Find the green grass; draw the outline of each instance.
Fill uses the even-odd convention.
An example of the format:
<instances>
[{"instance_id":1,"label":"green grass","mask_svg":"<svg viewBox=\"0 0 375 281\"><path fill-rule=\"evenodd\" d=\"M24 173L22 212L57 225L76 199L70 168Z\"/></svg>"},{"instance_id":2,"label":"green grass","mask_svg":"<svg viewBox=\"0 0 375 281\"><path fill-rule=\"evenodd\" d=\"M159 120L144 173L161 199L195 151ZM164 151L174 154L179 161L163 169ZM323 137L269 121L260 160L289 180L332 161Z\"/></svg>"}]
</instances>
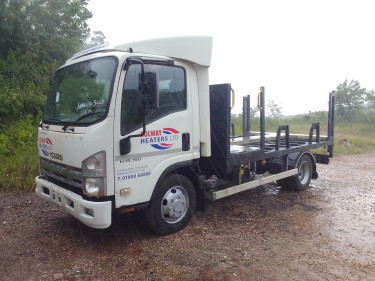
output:
<instances>
[{"instance_id":1,"label":"green grass","mask_svg":"<svg viewBox=\"0 0 375 281\"><path fill-rule=\"evenodd\" d=\"M24 149L15 152L13 156L9 157L5 160L3 159L1 160L4 164L0 166L0 172L1 176L0 181L0 188L7 190L31 190L35 187L34 180L38 173L38 161L36 144L34 149L30 144Z\"/></svg>"},{"instance_id":2,"label":"green grass","mask_svg":"<svg viewBox=\"0 0 375 281\"><path fill-rule=\"evenodd\" d=\"M371 123L347 122L341 121L335 123L335 132L334 155L348 155L365 153L375 151L375 121ZM310 128L312 123L320 123L320 135L327 135L328 119L328 112L315 112L308 115L300 115L288 117L276 118L272 118L266 117L266 132L277 132L278 127L281 125L289 125L290 133L301 134L309 134ZM242 134L242 121L241 116L233 116L232 121L236 124L235 132L238 136ZM259 126L260 121L258 117L251 119L251 131L259 131L260 125ZM322 149L313 150L316 152L323 153L323 147Z\"/></svg>"},{"instance_id":3,"label":"green grass","mask_svg":"<svg viewBox=\"0 0 375 281\"><path fill-rule=\"evenodd\" d=\"M38 165L37 137L37 124L33 117L27 115L25 118L0 129L0 188L4 190L30 190L34 188L34 180L38 173L39 168Z\"/></svg>"},{"instance_id":4,"label":"green grass","mask_svg":"<svg viewBox=\"0 0 375 281\"><path fill-rule=\"evenodd\" d=\"M358 137L351 137L344 134L337 134L335 140L335 144L334 149L335 155L344 155L361 154L369 152L375 151L375 141L359 135Z\"/></svg>"}]
</instances>

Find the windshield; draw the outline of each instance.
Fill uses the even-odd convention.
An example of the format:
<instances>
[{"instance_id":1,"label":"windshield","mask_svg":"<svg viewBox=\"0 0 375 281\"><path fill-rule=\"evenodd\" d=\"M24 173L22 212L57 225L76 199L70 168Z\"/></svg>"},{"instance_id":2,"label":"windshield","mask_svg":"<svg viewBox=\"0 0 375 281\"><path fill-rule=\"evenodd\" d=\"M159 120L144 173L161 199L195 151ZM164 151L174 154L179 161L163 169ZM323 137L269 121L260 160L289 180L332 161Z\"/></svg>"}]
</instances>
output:
<instances>
[{"instance_id":1,"label":"windshield","mask_svg":"<svg viewBox=\"0 0 375 281\"><path fill-rule=\"evenodd\" d=\"M111 92L117 64L117 59L113 57L107 57L83 62L65 67L57 71L52 82L50 91L47 97L47 102L43 122L55 124L63 124L86 125L94 123L101 120L106 116L109 104Z\"/></svg>"}]
</instances>

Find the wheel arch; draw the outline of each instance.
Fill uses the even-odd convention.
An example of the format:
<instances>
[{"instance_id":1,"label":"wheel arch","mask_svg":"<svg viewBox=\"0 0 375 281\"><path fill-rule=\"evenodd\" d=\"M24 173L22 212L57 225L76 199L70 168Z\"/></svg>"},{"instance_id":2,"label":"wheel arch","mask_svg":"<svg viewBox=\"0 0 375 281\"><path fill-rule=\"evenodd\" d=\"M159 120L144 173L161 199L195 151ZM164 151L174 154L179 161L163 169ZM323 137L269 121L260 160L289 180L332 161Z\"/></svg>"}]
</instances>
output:
<instances>
[{"instance_id":1,"label":"wheel arch","mask_svg":"<svg viewBox=\"0 0 375 281\"><path fill-rule=\"evenodd\" d=\"M146 209L144 214L146 222L153 231L159 234L165 235L174 233L181 230L187 226L197 208L197 188L194 183L194 178L189 175L194 174L191 161L187 161L171 165L162 173L157 182L153 191L149 204Z\"/></svg>"},{"instance_id":2,"label":"wheel arch","mask_svg":"<svg viewBox=\"0 0 375 281\"><path fill-rule=\"evenodd\" d=\"M175 163L164 170L162 174L160 176L156 184L150 199L151 201L155 196L155 190L158 185L167 177L171 174L179 174L186 177L186 178L190 180L194 187L199 201L201 200L200 197L201 197L199 185L199 176L194 172L192 168L193 164L193 161L185 161L183 162Z\"/></svg>"},{"instance_id":3,"label":"wheel arch","mask_svg":"<svg viewBox=\"0 0 375 281\"><path fill-rule=\"evenodd\" d=\"M303 155L307 155L311 160L313 172L312 170L312 179L317 179L318 177L317 169L315 159L313 155L310 151L305 151L307 152L302 152L290 154L288 157L290 162L288 163L294 167L295 168L299 160Z\"/></svg>"}]
</instances>

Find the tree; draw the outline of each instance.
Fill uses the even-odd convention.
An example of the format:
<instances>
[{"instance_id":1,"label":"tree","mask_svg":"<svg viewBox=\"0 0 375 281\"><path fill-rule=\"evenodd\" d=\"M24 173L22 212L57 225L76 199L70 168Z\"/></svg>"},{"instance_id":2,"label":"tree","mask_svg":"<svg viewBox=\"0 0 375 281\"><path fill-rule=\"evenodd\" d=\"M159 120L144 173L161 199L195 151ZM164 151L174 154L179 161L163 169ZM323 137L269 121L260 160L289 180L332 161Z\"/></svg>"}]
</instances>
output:
<instances>
[{"instance_id":1,"label":"tree","mask_svg":"<svg viewBox=\"0 0 375 281\"><path fill-rule=\"evenodd\" d=\"M256 105L255 107L250 107L250 117L253 118L258 117L259 115L259 109Z\"/></svg>"},{"instance_id":2,"label":"tree","mask_svg":"<svg viewBox=\"0 0 375 281\"><path fill-rule=\"evenodd\" d=\"M337 86L336 99L336 109L339 116L348 118L352 113L361 108L364 104L367 98L371 96L372 91L367 91L366 88L361 88L359 82L355 80L351 80L349 84L347 78L345 81Z\"/></svg>"},{"instance_id":3,"label":"tree","mask_svg":"<svg viewBox=\"0 0 375 281\"><path fill-rule=\"evenodd\" d=\"M369 90L371 91L368 91L366 95L366 99L365 99L368 105L368 107L375 109L375 91L373 90Z\"/></svg>"},{"instance_id":4,"label":"tree","mask_svg":"<svg viewBox=\"0 0 375 281\"><path fill-rule=\"evenodd\" d=\"M79 50L80 46L86 41L90 34L90 30L86 21L92 17L92 13L86 8L88 0L68 0L64 1L58 0L2 0L0 4L0 54L1 58L6 59L10 52L19 50L28 51L34 54L38 62L42 64L47 64L56 61L60 64L66 60L71 54Z\"/></svg>"},{"instance_id":5,"label":"tree","mask_svg":"<svg viewBox=\"0 0 375 281\"><path fill-rule=\"evenodd\" d=\"M94 31L92 36L89 38L89 42L88 42L84 44L82 49L86 49L100 45L104 44L106 38L103 32L99 31Z\"/></svg>"},{"instance_id":6,"label":"tree","mask_svg":"<svg viewBox=\"0 0 375 281\"><path fill-rule=\"evenodd\" d=\"M15 50L19 48L26 49L26 37L24 24L24 11L27 4L27 0L2 0L0 3L0 58L5 59L8 55L11 50Z\"/></svg>"},{"instance_id":7,"label":"tree","mask_svg":"<svg viewBox=\"0 0 375 281\"><path fill-rule=\"evenodd\" d=\"M268 116L273 117L280 117L282 116L281 112L282 108L273 100L268 100L267 103L267 110L266 112ZM270 113L267 113L268 112Z\"/></svg>"},{"instance_id":8,"label":"tree","mask_svg":"<svg viewBox=\"0 0 375 281\"><path fill-rule=\"evenodd\" d=\"M0 187L19 187L23 185L19 180L24 181L24 187L29 186L38 168L38 156L35 149L35 141L37 137L37 126L41 118L41 113L45 103L45 93L49 86L50 79L57 66L61 65L65 60L80 49L90 35L90 30L86 21L93 16L86 7L89 0L0 0L0 163L11 163L11 165L1 165L0 174L9 174L9 182L0 181ZM99 40L105 36L101 33L96 33L93 40Z\"/></svg>"},{"instance_id":9,"label":"tree","mask_svg":"<svg viewBox=\"0 0 375 281\"><path fill-rule=\"evenodd\" d=\"M23 119L25 115L30 114L35 117L39 115L45 102L45 94L48 89L50 80L55 69L74 53L78 51L86 41L90 34L90 30L86 21L93 15L86 7L89 0L0 0L0 128L19 119ZM105 38L103 32L95 32L92 41L99 42Z\"/></svg>"}]
</instances>

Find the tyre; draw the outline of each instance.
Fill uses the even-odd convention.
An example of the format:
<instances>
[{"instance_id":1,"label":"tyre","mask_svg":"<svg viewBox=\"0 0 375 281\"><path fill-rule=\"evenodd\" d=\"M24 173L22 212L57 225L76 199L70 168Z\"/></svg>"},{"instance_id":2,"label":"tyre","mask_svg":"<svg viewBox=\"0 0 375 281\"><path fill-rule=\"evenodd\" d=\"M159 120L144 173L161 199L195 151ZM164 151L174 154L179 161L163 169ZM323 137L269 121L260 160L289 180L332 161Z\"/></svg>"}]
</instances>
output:
<instances>
[{"instance_id":1,"label":"tyre","mask_svg":"<svg viewBox=\"0 0 375 281\"><path fill-rule=\"evenodd\" d=\"M312 176L313 170L312 161L310 157L308 155L304 154L298 160L296 167L298 170L298 174L294 175L294 176L287 178L287 182L288 186L289 187L297 191L304 191L309 186Z\"/></svg>"},{"instance_id":2,"label":"tyre","mask_svg":"<svg viewBox=\"0 0 375 281\"><path fill-rule=\"evenodd\" d=\"M279 187L280 186L284 188L288 188L290 186L289 179L290 178L284 178L276 181Z\"/></svg>"},{"instance_id":3,"label":"tyre","mask_svg":"<svg viewBox=\"0 0 375 281\"><path fill-rule=\"evenodd\" d=\"M196 194L195 189L191 181L182 175L172 174L162 180L155 190L151 201L145 213L146 217L145 218L148 224L153 231L159 234L165 235L177 232L183 229L190 221L194 213L196 205Z\"/></svg>"}]
</instances>

